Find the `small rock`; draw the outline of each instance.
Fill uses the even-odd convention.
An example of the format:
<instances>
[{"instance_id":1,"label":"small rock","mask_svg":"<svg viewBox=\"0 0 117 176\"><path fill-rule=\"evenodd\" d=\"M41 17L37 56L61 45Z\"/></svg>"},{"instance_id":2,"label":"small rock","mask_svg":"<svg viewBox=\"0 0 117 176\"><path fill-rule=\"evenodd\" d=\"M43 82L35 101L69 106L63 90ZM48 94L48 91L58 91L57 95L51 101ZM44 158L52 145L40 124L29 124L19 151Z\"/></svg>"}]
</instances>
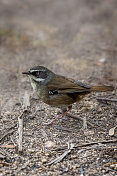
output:
<instances>
[{"instance_id":1,"label":"small rock","mask_svg":"<svg viewBox=\"0 0 117 176\"><path fill-rule=\"evenodd\" d=\"M45 147L49 148L54 147L55 147L56 143L55 145L55 142L51 141L47 141L45 144Z\"/></svg>"}]
</instances>

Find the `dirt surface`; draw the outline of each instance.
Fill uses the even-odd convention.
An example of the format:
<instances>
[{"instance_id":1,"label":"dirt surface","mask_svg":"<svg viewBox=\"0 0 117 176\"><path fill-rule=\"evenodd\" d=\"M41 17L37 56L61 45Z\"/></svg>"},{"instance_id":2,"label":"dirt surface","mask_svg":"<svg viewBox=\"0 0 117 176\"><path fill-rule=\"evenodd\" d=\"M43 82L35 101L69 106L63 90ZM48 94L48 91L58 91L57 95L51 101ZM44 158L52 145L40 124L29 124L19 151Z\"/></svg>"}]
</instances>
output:
<instances>
[{"instance_id":1,"label":"dirt surface","mask_svg":"<svg viewBox=\"0 0 117 176\"><path fill-rule=\"evenodd\" d=\"M117 133L116 129L113 136L109 136L109 130L117 125L117 103L107 102L100 103L95 99L98 97L113 99L117 99L116 89L117 77L117 0L24 0L1 0L0 3L0 93L0 159L0 176L7 175L23 175L56 176L60 175L69 176L73 175L86 176L112 176L117 175L117 141L113 142L117 139ZM43 123L55 117L59 109L50 107L39 101L32 91L28 78L23 76L21 73L36 65L44 65L55 72L91 85L112 85L116 88L113 92L103 93L92 93L79 103L73 106L71 113L84 119L84 122L66 116L62 119L57 120L54 125L50 127L43 125ZM17 144L18 136L18 132L17 128L18 118L23 111L24 104L28 99L30 96L29 106L26 112L23 113L24 122L23 141L23 153L18 152ZM66 152L68 150L68 154L61 160L56 163L48 164L54 159ZM82 144L96 142L98 143L85 146ZM91 122L93 127L85 123L86 122ZM109 141L113 140L109 143L104 143L101 141Z\"/></svg>"}]
</instances>

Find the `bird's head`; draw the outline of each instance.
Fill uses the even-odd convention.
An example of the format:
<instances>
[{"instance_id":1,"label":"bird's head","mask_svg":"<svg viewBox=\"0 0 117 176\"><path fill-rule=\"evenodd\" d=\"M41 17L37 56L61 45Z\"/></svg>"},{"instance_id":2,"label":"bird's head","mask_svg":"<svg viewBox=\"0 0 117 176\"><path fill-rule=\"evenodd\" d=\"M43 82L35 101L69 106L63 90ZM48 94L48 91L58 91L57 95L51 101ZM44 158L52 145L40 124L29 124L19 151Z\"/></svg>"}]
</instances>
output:
<instances>
[{"instance_id":1,"label":"bird's head","mask_svg":"<svg viewBox=\"0 0 117 176\"><path fill-rule=\"evenodd\" d=\"M54 73L45 67L43 66L36 66L34 67L29 69L29 71L21 73L24 74L25 74L29 76L31 81L33 81L37 83L47 83L51 78Z\"/></svg>"}]
</instances>

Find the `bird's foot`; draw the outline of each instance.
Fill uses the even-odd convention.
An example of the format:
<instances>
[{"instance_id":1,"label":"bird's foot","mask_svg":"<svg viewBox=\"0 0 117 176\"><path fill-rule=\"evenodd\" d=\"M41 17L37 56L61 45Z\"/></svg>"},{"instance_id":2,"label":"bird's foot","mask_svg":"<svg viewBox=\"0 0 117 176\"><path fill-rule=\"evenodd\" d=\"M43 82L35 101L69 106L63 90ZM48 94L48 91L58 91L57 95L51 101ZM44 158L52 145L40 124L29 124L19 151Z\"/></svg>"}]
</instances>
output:
<instances>
[{"instance_id":1,"label":"bird's foot","mask_svg":"<svg viewBox=\"0 0 117 176\"><path fill-rule=\"evenodd\" d=\"M62 115L59 115L57 116L52 120L49 122L44 123L44 125L50 126L58 119L62 117Z\"/></svg>"},{"instance_id":2,"label":"bird's foot","mask_svg":"<svg viewBox=\"0 0 117 176\"><path fill-rule=\"evenodd\" d=\"M47 123L45 123L45 125L49 125L48 126L53 124L56 120L63 117L70 111L71 107L69 108L67 109L69 110L67 110L63 113L57 116L51 121Z\"/></svg>"}]
</instances>

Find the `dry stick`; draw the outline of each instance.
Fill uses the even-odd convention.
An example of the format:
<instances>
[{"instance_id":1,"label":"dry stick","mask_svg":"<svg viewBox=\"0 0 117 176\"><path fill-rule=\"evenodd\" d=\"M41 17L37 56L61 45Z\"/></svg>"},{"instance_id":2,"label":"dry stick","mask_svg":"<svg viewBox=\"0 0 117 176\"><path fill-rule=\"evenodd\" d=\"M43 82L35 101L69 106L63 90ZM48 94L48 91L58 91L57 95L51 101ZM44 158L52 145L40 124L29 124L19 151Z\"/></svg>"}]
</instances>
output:
<instances>
[{"instance_id":1,"label":"dry stick","mask_svg":"<svg viewBox=\"0 0 117 176\"><path fill-rule=\"evenodd\" d=\"M16 123L14 124L10 127L9 128L5 134L2 134L4 135L0 138L0 142L7 136L11 134L18 129L16 128L17 129L13 128L17 126L17 123ZM17 118L20 118L23 114L25 111L23 111L23 113ZM13 130L12 131L12 129L13 129ZM9 130L10 130L10 131L9 132Z\"/></svg>"},{"instance_id":2,"label":"dry stick","mask_svg":"<svg viewBox=\"0 0 117 176\"><path fill-rule=\"evenodd\" d=\"M30 97L28 93L26 91L23 98L23 107L24 109L22 115L21 114L18 118L19 127L18 128L19 137L18 142L18 151L21 152L22 152L22 147L23 133L23 113L27 111L27 109L30 105Z\"/></svg>"},{"instance_id":3,"label":"dry stick","mask_svg":"<svg viewBox=\"0 0 117 176\"><path fill-rule=\"evenodd\" d=\"M83 121L83 129L87 129L87 121L86 116L84 116Z\"/></svg>"},{"instance_id":4,"label":"dry stick","mask_svg":"<svg viewBox=\"0 0 117 176\"><path fill-rule=\"evenodd\" d=\"M3 148L0 149L4 152L4 154L10 158L12 158L10 154Z\"/></svg>"},{"instance_id":5,"label":"dry stick","mask_svg":"<svg viewBox=\"0 0 117 176\"><path fill-rule=\"evenodd\" d=\"M95 98L99 101L106 101L113 102L117 103L117 99L112 99L106 98L102 98L98 97L100 98Z\"/></svg>"},{"instance_id":6,"label":"dry stick","mask_svg":"<svg viewBox=\"0 0 117 176\"><path fill-rule=\"evenodd\" d=\"M56 124L55 128L59 130L70 132L74 131L72 130L74 129L69 129L61 126L57 126Z\"/></svg>"},{"instance_id":7,"label":"dry stick","mask_svg":"<svg viewBox=\"0 0 117 176\"><path fill-rule=\"evenodd\" d=\"M79 148L90 146L95 145L104 144L113 143L117 143L117 139L113 140L103 141L91 142L87 143L79 144L75 146L74 145L74 149ZM66 149L66 146L64 146L60 148L55 149L58 150L62 150Z\"/></svg>"},{"instance_id":8,"label":"dry stick","mask_svg":"<svg viewBox=\"0 0 117 176\"><path fill-rule=\"evenodd\" d=\"M62 161L64 157L72 151L70 150L81 147L85 147L98 144L98 146L101 142L101 144L114 143L112 142L116 143L117 141L117 140L110 140L108 141L102 141L87 143L75 146L73 145L75 144L71 144L71 145L70 149L69 149L66 151L61 155L50 162L45 165L48 165L55 164L61 161L61 159Z\"/></svg>"},{"instance_id":9,"label":"dry stick","mask_svg":"<svg viewBox=\"0 0 117 176\"><path fill-rule=\"evenodd\" d=\"M14 123L14 124L10 126L8 130L10 130L17 126L17 123Z\"/></svg>"},{"instance_id":10,"label":"dry stick","mask_svg":"<svg viewBox=\"0 0 117 176\"><path fill-rule=\"evenodd\" d=\"M77 120L83 121L84 123L84 119L82 118L69 113L67 113L67 116ZM87 124L91 126L92 127L94 127L94 125L87 121Z\"/></svg>"},{"instance_id":11,"label":"dry stick","mask_svg":"<svg viewBox=\"0 0 117 176\"><path fill-rule=\"evenodd\" d=\"M18 144L18 151L21 152L22 150L22 146L23 132L23 115L22 115L18 117L18 121L19 125L18 130L19 135Z\"/></svg>"},{"instance_id":12,"label":"dry stick","mask_svg":"<svg viewBox=\"0 0 117 176\"><path fill-rule=\"evenodd\" d=\"M67 155L71 152L74 147L74 144L71 144L70 148L61 155L56 158L50 162L46 164L46 166L50 165L54 163L55 164L63 160L64 157L65 159L66 155Z\"/></svg>"},{"instance_id":13,"label":"dry stick","mask_svg":"<svg viewBox=\"0 0 117 176\"><path fill-rule=\"evenodd\" d=\"M5 135L4 133L0 139L0 142L7 136L11 134L15 131L17 130L17 128L13 128L17 126L17 123L16 123L14 124L10 127L9 128L7 131L6 133L5 131ZM18 119L22 117L22 116L25 111L25 109L20 116L19 115ZM9 130L10 130L10 131L9 132Z\"/></svg>"},{"instance_id":14,"label":"dry stick","mask_svg":"<svg viewBox=\"0 0 117 176\"><path fill-rule=\"evenodd\" d=\"M16 127L17 123L14 124L10 127L9 128L5 134L4 133L0 139L0 142L7 136L10 134L11 134L17 129L13 129L12 131L12 128ZM9 130L10 130L10 131L9 132Z\"/></svg>"},{"instance_id":15,"label":"dry stick","mask_svg":"<svg viewBox=\"0 0 117 176\"><path fill-rule=\"evenodd\" d=\"M11 134L15 131L17 130L15 129L14 129L10 131L5 133L0 139L0 142L7 136ZM16 126L16 125L15 124L15 126Z\"/></svg>"},{"instance_id":16,"label":"dry stick","mask_svg":"<svg viewBox=\"0 0 117 176\"><path fill-rule=\"evenodd\" d=\"M14 146L17 146L13 138L12 137L11 135L10 138Z\"/></svg>"},{"instance_id":17,"label":"dry stick","mask_svg":"<svg viewBox=\"0 0 117 176\"><path fill-rule=\"evenodd\" d=\"M93 145L105 144L112 143L116 143L117 142L117 138L116 140L112 140L104 141L90 142L90 143L79 144L76 146L74 146L74 148L83 147L85 147Z\"/></svg>"}]
</instances>

